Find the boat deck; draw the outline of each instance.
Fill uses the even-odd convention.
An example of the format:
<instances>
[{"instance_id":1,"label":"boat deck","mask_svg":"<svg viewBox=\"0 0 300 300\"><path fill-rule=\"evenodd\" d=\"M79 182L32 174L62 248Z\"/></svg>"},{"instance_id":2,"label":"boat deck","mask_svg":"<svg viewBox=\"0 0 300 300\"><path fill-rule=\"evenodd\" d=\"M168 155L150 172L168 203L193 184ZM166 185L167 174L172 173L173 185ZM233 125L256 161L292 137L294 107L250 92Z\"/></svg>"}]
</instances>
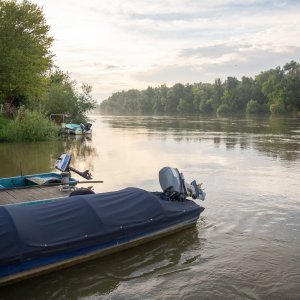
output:
<instances>
[{"instance_id":1,"label":"boat deck","mask_svg":"<svg viewBox=\"0 0 300 300\"><path fill-rule=\"evenodd\" d=\"M70 192L64 191L60 191L60 187L58 186L38 186L33 188L15 189L6 189L0 190L0 205L12 204L17 203L32 201L48 199L63 197L68 196Z\"/></svg>"}]
</instances>

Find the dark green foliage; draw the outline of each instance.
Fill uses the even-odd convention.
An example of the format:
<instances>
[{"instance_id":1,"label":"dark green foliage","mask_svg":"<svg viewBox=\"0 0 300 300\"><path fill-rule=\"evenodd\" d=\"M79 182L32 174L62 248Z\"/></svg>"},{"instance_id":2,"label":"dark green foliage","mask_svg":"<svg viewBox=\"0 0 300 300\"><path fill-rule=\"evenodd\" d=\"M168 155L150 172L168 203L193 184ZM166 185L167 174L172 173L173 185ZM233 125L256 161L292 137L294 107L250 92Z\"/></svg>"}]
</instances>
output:
<instances>
[{"instance_id":1,"label":"dark green foliage","mask_svg":"<svg viewBox=\"0 0 300 300\"><path fill-rule=\"evenodd\" d=\"M217 114L220 115L227 115L232 113L233 112L231 106L230 108L229 104L225 104L227 103L220 105L217 110Z\"/></svg>"},{"instance_id":2,"label":"dark green foliage","mask_svg":"<svg viewBox=\"0 0 300 300\"><path fill-rule=\"evenodd\" d=\"M284 102L279 100L278 102L277 100L277 102L270 105L270 110L272 114L283 114L287 112L286 108L285 107Z\"/></svg>"},{"instance_id":3,"label":"dark green foliage","mask_svg":"<svg viewBox=\"0 0 300 300\"><path fill-rule=\"evenodd\" d=\"M142 91L134 90L124 91L114 94L100 104L101 113L126 114L209 114L216 113L220 114L245 113L257 114L260 113L268 113L277 114L300 111L300 64L293 61L288 63L281 69L280 67L263 72L254 78L248 77L244 77L240 80L234 77L229 77L222 83L220 79L216 79L214 84L204 83L187 84L185 85L178 83L169 88L164 85L156 88L149 87L148 89Z\"/></svg>"},{"instance_id":4,"label":"dark green foliage","mask_svg":"<svg viewBox=\"0 0 300 300\"><path fill-rule=\"evenodd\" d=\"M268 106L265 104L260 104L258 101L254 100L250 100L247 105L246 109L246 113L249 114L256 114L267 113L268 111Z\"/></svg>"},{"instance_id":5,"label":"dark green foliage","mask_svg":"<svg viewBox=\"0 0 300 300\"><path fill-rule=\"evenodd\" d=\"M0 0L0 103L8 103L18 107L23 104L26 104L29 98L38 100L44 94L46 83L45 74L52 64L52 56L50 49L53 39L48 34L50 27L47 25L41 8L27 1L6 1Z\"/></svg>"},{"instance_id":6,"label":"dark green foliage","mask_svg":"<svg viewBox=\"0 0 300 300\"><path fill-rule=\"evenodd\" d=\"M6 126L7 126L8 122L9 124L9 119L6 117L1 113L0 114L0 130Z\"/></svg>"}]
</instances>

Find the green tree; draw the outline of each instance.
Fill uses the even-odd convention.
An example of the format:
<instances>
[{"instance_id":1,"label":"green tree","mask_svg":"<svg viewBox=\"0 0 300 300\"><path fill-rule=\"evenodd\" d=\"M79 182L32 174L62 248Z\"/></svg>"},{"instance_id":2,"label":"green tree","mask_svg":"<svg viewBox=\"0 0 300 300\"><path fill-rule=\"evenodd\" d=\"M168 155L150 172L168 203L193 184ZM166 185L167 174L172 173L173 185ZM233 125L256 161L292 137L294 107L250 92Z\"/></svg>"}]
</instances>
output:
<instances>
[{"instance_id":1,"label":"green tree","mask_svg":"<svg viewBox=\"0 0 300 300\"><path fill-rule=\"evenodd\" d=\"M197 111L199 111L202 113L211 113L215 110L214 105L214 86L211 84L205 83L196 84L193 90L194 94L194 103L198 103Z\"/></svg>"},{"instance_id":2,"label":"green tree","mask_svg":"<svg viewBox=\"0 0 300 300\"><path fill-rule=\"evenodd\" d=\"M69 115L73 122L80 123L87 122L87 113L95 108L95 100L91 97L92 87L84 83L78 91L78 89L75 81L71 81L70 77L66 74L59 70L55 70L50 77L50 82L44 101L45 110L50 114L65 114Z\"/></svg>"},{"instance_id":3,"label":"green tree","mask_svg":"<svg viewBox=\"0 0 300 300\"><path fill-rule=\"evenodd\" d=\"M218 109L218 113L222 113L235 112L240 110L239 101L239 81L234 77L228 77L224 84L225 87L224 92L222 98L222 104Z\"/></svg>"},{"instance_id":4,"label":"green tree","mask_svg":"<svg viewBox=\"0 0 300 300\"><path fill-rule=\"evenodd\" d=\"M198 112L198 107L194 107L194 101L193 90L193 86L189 84L186 84L184 87L183 94L179 101L177 108L178 112L186 114L194 114Z\"/></svg>"},{"instance_id":5,"label":"green tree","mask_svg":"<svg viewBox=\"0 0 300 300\"><path fill-rule=\"evenodd\" d=\"M147 89L140 94L140 98L138 102L138 112L141 114L152 114L152 100L154 97L154 95L155 93L153 88L149 86Z\"/></svg>"},{"instance_id":6,"label":"green tree","mask_svg":"<svg viewBox=\"0 0 300 300\"><path fill-rule=\"evenodd\" d=\"M277 69L273 69L263 72L261 75L263 79L263 82L261 87L262 93L266 96L268 100L268 104L270 108L271 113L276 114L280 114L285 112L285 109L282 90L282 81L284 77L284 74L280 67L275 68Z\"/></svg>"},{"instance_id":7,"label":"green tree","mask_svg":"<svg viewBox=\"0 0 300 300\"><path fill-rule=\"evenodd\" d=\"M220 115L226 115L232 113L232 108L227 104L223 104L219 106L217 110L217 114Z\"/></svg>"},{"instance_id":8,"label":"green tree","mask_svg":"<svg viewBox=\"0 0 300 300\"><path fill-rule=\"evenodd\" d=\"M214 102L215 112L217 108L217 107L221 105L222 101L223 90L223 86L220 78L217 78L214 83L214 95L213 100L214 98Z\"/></svg>"},{"instance_id":9,"label":"green tree","mask_svg":"<svg viewBox=\"0 0 300 300\"><path fill-rule=\"evenodd\" d=\"M168 90L166 101L165 109L165 113L169 113L174 114L178 113L178 110L177 110L179 103L180 97L181 99L184 95L184 85L180 83L176 83L173 87Z\"/></svg>"},{"instance_id":10,"label":"green tree","mask_svg":"<svg viewBox=\"0 0 300 300\"><path fill-rule=\"evenodd\" d=\"M268 105L268 98L262 91L262 87L264 83L267 79L267 74L264 72L256 76L255 77L254 85L252 90L253 98L256 101L261 105L269 106Z\"/></svg>"},{"instance_id":11,"label":"green tree","mask_svg":"<svg viewBox=\"0 0 300 300\"><path fill-rule=\"evenodd\" d=\"M237 106L239 111L244 112L245 112L247 105L251 99L253 99L254 90L255 82L253 78L243 76L238 88L238 101Z\"/></svg>"},{"instance_id":12,"label":"green tree","mask_svg":"<svg viewBox=\"0 0 300 300\"><path fill-rule=\"evenodd\" d=\"M95 108L96 101L91 97L92 88L90 85L83 83L79 92L75 90L75 100L72 107L70 114L73 119L74 122L81 123L86 123L88 120L87 113L91 111Z\"/></svg>"},{"instance_id":13,"label":"green tree","mask_svg":"<svg viewBox=\"0 0 300 300\"><path fill-rule=\"evenodd\" d=\"M42 10L40 7L25 0L21 2L0 0L0 103L8 102L18 107L29 99L41 99L47 83L45 75L52 64L52 54L50 50L53 40L48 34L50 28L46 23Z\"/></svg>"},{"instance_id":14,"label":"green tree","mask_svg":"<svg viewBox=\"0 0 300 300\"><path fill-rule=\"evenodd\" d=\"M282 84L282 92L284 101L285 109L288 111L300 111L300 64L295 62L296 61L290 61L292 62L286 64L283 69L284 71L284 78Z\"/></svg>"},{"instance_id":15,"label":"green tree","mask_svg":"<svg viewBox=\"0 0 300 300\"><path fill-rule=\"evenodd\" d=\"M168 90L169 90L167 86L165 84L158 87L155 89L155 93L153 101L152 100L153 112L156 114L163 114L165 113L165 109Z\"/></svg>"},{"instance_id":16,"label":"green tree","mask_svg":"<svg viewBox=\"0 0 300 300\"><path fill-rule=\"evenodd\" d=\"M247 105L246 110L247 113L250 114L254 114L259 113L261 108L260 109L260 105L257 101L253 100L250 100Z\"/></svg>"},{"instance_id":17,"label":"green tree","mask_svg":"<svg viewBox=\"0 0 300 300\"><path fill-rule=\"evenodd\" d=\"M70 80L69 76L58 70L50 75L50 82L46 93L44 98L44 102L45 110L50 114L71 114L71 108L76 100L75 101L74 84Z\"/></svg>"}]
</instances>

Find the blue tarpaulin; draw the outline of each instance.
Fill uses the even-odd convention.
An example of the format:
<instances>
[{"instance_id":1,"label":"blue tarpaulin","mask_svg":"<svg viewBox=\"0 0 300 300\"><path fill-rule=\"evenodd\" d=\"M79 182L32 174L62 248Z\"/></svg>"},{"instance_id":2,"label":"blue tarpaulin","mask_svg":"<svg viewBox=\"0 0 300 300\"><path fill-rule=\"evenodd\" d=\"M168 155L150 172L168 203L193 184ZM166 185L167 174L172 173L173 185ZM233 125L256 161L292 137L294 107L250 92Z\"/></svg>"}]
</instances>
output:
<instances>
[{"instance_id":1,"label":"blue tarpaulin","mask_svg":"<svg viewBox=\"0 0 300 300\"><path fill-rule=\"evenodd\" d=\"M136 188L127 188L119 191L99 194L75 196L41 203L22 205L12 205L0 206L0 266L14 262L20 262L35 258L82 248L109 242L115 240L133 237L153 232L185 221L197 219L204 208L191 201L176 202L162 200L155 194Z\"/></svg>"}]
</instances>

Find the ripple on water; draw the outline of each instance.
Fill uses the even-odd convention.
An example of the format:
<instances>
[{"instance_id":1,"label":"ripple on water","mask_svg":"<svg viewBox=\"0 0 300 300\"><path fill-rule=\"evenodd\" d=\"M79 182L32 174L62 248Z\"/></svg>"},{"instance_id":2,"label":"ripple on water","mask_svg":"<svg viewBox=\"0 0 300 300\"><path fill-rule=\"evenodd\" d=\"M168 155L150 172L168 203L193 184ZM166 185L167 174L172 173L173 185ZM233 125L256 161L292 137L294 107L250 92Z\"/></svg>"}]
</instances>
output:
<instances>
[{"instance_id":1,"label":"ripple on water","mask_svg":"<svg viewBox=\"0 0 300 300\"><path fill-rule=\"evenodd\" d=\"M298 299L300 294L300 212L299 120L291 120L291 127L282 120L267 119L262 122L253 120L228 122L220 119L209 120L201 119L201 124L209 124L209 127L181 128L170 119L166 125L163 118L157 118L158 127L153 126L153 121L145 119L135 125L135 118L109 118L105 125L98 118L95 134L90 142L94 155L78 150L73 162L89 161L95 168L95 174L105 181L107 185L100 185L99 192L104 187L110 190L118 181L118 186L137 185L151 189L157 186L153 175L162 164L178 166L188 178L202 178L207 192L207 199L204 203L205 209L195 228L113 255L45 276L2 289L0 298L11 299L191 299ZM16 151L24 147L12 147L8 152L13 154L10 159L5 159L2 164L20 156ZM39 153L53 157L48 144ZM83 149L84 143L80 142L76 147ZM15 164L15 171L19 172L19 164ZM124 142L120 151L120 140ZM141 179L141 169L145 171ZM5 171L12 169L11 164ZM102 143L109 138L109 142Z\"/></svg>"}]
</instances>

